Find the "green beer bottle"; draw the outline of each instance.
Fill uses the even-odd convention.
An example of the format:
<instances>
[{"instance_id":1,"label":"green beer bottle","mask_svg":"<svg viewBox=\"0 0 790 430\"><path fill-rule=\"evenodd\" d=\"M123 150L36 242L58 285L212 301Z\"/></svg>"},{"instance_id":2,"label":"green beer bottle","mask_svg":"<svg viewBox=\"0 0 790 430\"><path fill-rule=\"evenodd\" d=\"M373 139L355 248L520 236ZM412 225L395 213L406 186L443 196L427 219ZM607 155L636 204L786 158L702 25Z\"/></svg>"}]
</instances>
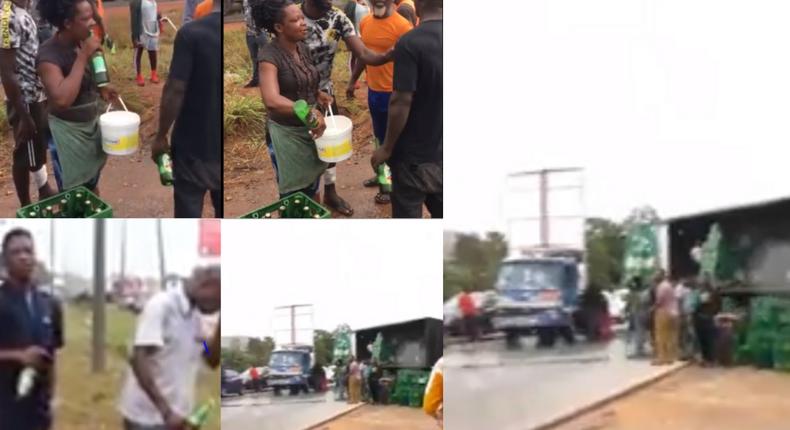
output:
<instances>
[{"instance_id":1,"label":"green beer bottle","mask_svg":"<svg viewBox=\"0 0 790 430\"><path fill-rule=\"evenodd\" d=\"M201 427L206 424L207 421L212 408L214 407L214 400L210 400L199 406L188 418L187 416L186 422L190 425L197 428Z\"/></svg>"},{"instance_id":2,"label":"green beer bottle","mask_svg":"<svg viewBox=\"0 0 790 430\"><path fill-rule=\"evenodd\" d=\"M392 187L391 172L389 168L386 163L382 163L378 168L378 174L377 179L382 193L392 193Z\"/></svg>"},{"instance_id":3,"label":"green beer bottle","mask_svg":"<svg viewBox=\"0 0 790 430\"><path fill-rule=\"evenodd\" d=\"M294 112L301 121L311 130L319 126L318 119L311 108L306 101L300 99L295 102L293 108Z\"/></svg>"},{"instance_id":4,"label":"green beer bottle","mask_svg":"<svg viewBox=\"0 0 790 430\"><path fill-rule=\"evenodd\" d=\"M172 164L170 156L166 152L157 158L157 163L159 171L160 177L160 181L163 186L169 186L173 185L173 177Z\"/></svg>"},{"instance_id":5,"label":"green beer bottle","mask_svg":"<svg viewBox=\"0 0 790 430\"><path fill-rule=\"evenodd\" d=\"M109 84L110 82L108 71L107 64L102 51L98 50L92 54L90 58L90 63L92 67L95 81L97 86L101 88ZM90 37L94 37L92 30Z\"/></svg>"}]
</instances>

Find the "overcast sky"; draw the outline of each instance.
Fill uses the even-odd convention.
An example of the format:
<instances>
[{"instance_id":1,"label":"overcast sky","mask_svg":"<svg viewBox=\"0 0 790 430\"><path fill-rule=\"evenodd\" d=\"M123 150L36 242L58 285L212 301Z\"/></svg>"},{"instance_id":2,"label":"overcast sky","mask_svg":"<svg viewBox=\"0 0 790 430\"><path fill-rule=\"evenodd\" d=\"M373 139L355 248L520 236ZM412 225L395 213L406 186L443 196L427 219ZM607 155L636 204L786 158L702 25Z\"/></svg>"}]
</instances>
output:
<instances>
[{"instance_id":1,"label":"overcast sky","mask_svg":"<svg viewBox=\"0 0 790 430\"><path fill-rule=\"evenodd\" d=\"M541 168L577 166L585 168L587 214L622 220L635 205L652 204L662 217L790 195L790 57L788 53L790 3L782 1L743 2L658 0L534 0L500 2L504 12L488 20L474 19L472 8L458 16L448 10L445 58L448 86L464 90L445 93L446 176L445 220L448 230L503 229L503 183L507 173ZM471 37L467 23L479 23ZM469 61L469 52L475 52L475 61Z\"/></svg>"},{"instance_id":2,"label":"overcast sky","mask_svg":"<svg viewBox=\"0 0 790 430\"><path fill-rule=\"evenodd\" d=\"M332 331L338 324L347 323L352 329L429 316L442 318L442 226L432 221L331 220L315 222L297 220L253 223L243 220L223 220L222 228L223 266L223 336L245 335L258 337L273 336L274 329L284 327L273 323L273 307L296 304L313 304L314 328Z\"/></svg>"},{"instance_id":3,"label":"overcast sky","mask_svg":"<svg viewBox=\"0 0 790 430\"><path fill-rule=\"evenodd\" d=\"M122 230L125 222L127 226L127 273L144 277L149 276L158 278L159 274L156 220L148 219L108 219L106 224L107 274L113 274L120 270ZM55 267L58 272L66 271L86 277L91 277L93 269L92 251L94 243L94 223L89 220L57 219L55 225ZM188 276L200 259L198 253L198 220L179 220L169 219L162 221L165 253L165 265L168 272L173 272ZM29 229L34 235L37 254L38 258L49 265L50 261L50 240L51 222L47 220L26 220L9 219L0 221L0 228L3 232L17 226Z\"/></svg>"}]
</instances>

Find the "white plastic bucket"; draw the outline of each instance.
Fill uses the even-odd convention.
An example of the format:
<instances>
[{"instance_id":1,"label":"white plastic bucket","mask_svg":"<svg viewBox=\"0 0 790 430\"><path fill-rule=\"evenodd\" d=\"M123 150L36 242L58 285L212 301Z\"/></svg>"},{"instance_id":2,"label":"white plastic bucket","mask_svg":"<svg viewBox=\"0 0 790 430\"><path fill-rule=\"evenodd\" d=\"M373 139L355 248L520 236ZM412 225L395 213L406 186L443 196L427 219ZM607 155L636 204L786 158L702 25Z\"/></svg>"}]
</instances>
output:
<instances>
[{"instance_id":1,"label":"white plastic bucket","mask_svg":"<svg viewBox=\"0 0 790 430\"><path fill-rule=\"evenodd\" d=\"M325 117L326 129L322 136L315 140L319 159L328 163L336 163L350 158L353 152L352 143L352 137L353 125L352 120L344 116L335 115Z\"/></svg>"},{"instance_id":2,"label":"white plastic bucket","mask_svg":"<svg viewBox=\"0 0 790 430\"><path fill-rule=\"evenodd\" d=\"M139 136L140 116L133 112L126 110L109 112L110 106L108 106L108 111L100 116L99 120L102 137L102 147L105 153L112 155L128 155L137 152L139 145Z\"/></svg>"}]
</instances>

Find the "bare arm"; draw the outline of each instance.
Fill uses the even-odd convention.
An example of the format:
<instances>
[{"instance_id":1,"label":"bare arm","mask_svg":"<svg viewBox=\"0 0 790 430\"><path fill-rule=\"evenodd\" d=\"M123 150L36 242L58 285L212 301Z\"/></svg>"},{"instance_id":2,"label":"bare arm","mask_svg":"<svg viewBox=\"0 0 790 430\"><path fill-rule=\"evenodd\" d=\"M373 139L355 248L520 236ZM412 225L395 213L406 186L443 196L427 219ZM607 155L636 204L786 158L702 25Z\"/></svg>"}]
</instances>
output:
<instances>
[{"instance_id":1,"label":"bare arm","mask_svg":"<svg viewBox=\"0 0 790 430\"><path fill-rule=\"evenodd\" d=\"M220 351L221 347L220 342L220 324L218 323L214 334L209 342L209 349L208 354L204 356L204 359L209 366L214 369L218 367L220 363Z\"/></svg>"},{"instance_id":2,"label":"bare arm","mask_svg":"<svg viewBox=\"0 0 790 430\"><path fill-rule=\"evenodd\" d=\"M387 130L383 145L374 152L371 158L371 166L375 169L388 160L392 154L396 143L402 132L408 119L411 107L413 96L413 92L406 92L394 91L391 96L389 106Z\"/></svg>"},{"instance_id":3,"label":"bare arm","mask_svg":"<svg viewBox=\"0 0 790 430\"><path fill-rule=\"evenodd\" d=\"M157 352L157 347L141 346L135 346L130 362L134 374L140 386L164 418L173 411L156 384L151 369L153 365L151 356Z\"/></svg>"},{"instance_id":4,"label":"bare arm","mask_svg":"<svg viewBox=\"0 0 790 430\"><path fill-rule=\"evenodd\" d=\"M413 92L406 92L394 91L391 96L388 115L388 125L384 144L383 146L391 153L407 122L411 107L413 96Z\"/></svg>"},{"instance_id":5,"label":"bare arm","mask_svg":"<svg viewBox=\"0 0 790 430\"><path fill-rule=\"evenodd\" d=\"M82 42L83 46L80 49L69 74L64 77L59 67L53 63L45 62L40 63L37 69L45 89L50 105L55 107L58 110L63 110L71 106L76 99L79 93L86 66L91 55L100 47L99 42L93 38L89 38Z\"/></svg>"},{"instance_id":6,"label":"bare arm","mask_svg":"<svg viewBox=\"0 0 790 430\"><path fill-rule=\"evenodd\" d=\"M186 91L186 82L175 79L168 79L165 84L163 90L160 109L159 124L157 134L157 138L166 138L167 135L181 110Z\"/></svg>"},{"instance_id":7,"label":"bare arm","mask_svg":"<svg viewBox=\"0 0 790 430\"><path fill-rule=\"evenodd\" d=\"M160 107L160 111L159 124L155 140L152 145L152 158L156 163L160 155L170 152L167 136L182 107L186 89L186 82L169 77L164 86L162 96Z\"/></svg>"},{"instance_id":8,"label":"bare arm","mask_svg":"<svg viewBox=\"0 0 790 430\"><path fill-rule=\"evenodd\" d=\"M348 92L349 98L353 97L353 91L356 83L365 69L365 65L361 62L357 61L354 66L349 82L348 87Z\"/></svg>"},{"instance_id":9,"label":"bare arm","mask_svg":"<svg viewBox=\"0 0 790 430\"><path fill-rule=\"evenodd\" d=\"M366 65L379 66L392 61L392 50L384 54L379 54L374 52L367 48L358 36L355 35L344 38L346 44L351 52Z\"/></svg>"},{"instance_id":10,"label":"bare arm","mask_svg":"<svg viewBox=\"0 0 790 430\"><path fill-rule=\"evenodd\" d=\"M259 64L259 73L261 77L259 85L261 92L263 102L267 110L283 116L289 115L296 116L292 109L295 102L281 95L279 85L277 78L277 67L273 64L261 61Z\"/></svg>"},{"instance_id":11,"label":"bare arm","mask_svg":"<svg viewBox=\"0 0 790 430\"><path fill-rule=\"evenodd\" d=\"M19 112L23 115L29 116L25 104L16 74L16 49L0 49L0 78L5 93L9 103Z\"/></svg>"}]
</instances>

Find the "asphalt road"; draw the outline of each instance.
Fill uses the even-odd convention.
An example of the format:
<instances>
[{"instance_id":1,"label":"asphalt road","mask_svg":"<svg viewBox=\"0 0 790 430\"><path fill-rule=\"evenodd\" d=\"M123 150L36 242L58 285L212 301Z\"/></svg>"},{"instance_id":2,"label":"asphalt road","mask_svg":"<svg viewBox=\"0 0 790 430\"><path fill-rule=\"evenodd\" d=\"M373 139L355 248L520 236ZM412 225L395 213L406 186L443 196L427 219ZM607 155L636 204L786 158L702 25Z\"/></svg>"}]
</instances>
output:
<instances>
[{"instance_id":1,"label":"asphalt road","mask_svg":"<svg viewBox=\"0 0 790 430\"><path fill-rule=\"evenodd\" d=\"M624 342L618 339L606 344L578 343L570 347L560 342L553 350L535 349L533 340L529 339L520 351L507 351L503 341L484 342L474 345L467 344L447 346L445 350L445 427L454 430L496 429L501 430L524 430L534 428L612 395L649 377L664 373L669 368L651 366L647 360L626 360Z\"/></svg>"},{"instance_id":2,"label":"asphalt road","mask_svg":"<svg viewBox=\"0 0 790 430\"><path fill-rule=\"evenodd\" d=\"M221 410L221 425L223 429L234 430L302 430L308 427L344 411L351 407L345 402L335 402L331 392L323 394L311 393L307 395L290 396L286 393L279 397L275 397L272 392L265 392L223 399Z\"/></svg>"}]
</instances>

